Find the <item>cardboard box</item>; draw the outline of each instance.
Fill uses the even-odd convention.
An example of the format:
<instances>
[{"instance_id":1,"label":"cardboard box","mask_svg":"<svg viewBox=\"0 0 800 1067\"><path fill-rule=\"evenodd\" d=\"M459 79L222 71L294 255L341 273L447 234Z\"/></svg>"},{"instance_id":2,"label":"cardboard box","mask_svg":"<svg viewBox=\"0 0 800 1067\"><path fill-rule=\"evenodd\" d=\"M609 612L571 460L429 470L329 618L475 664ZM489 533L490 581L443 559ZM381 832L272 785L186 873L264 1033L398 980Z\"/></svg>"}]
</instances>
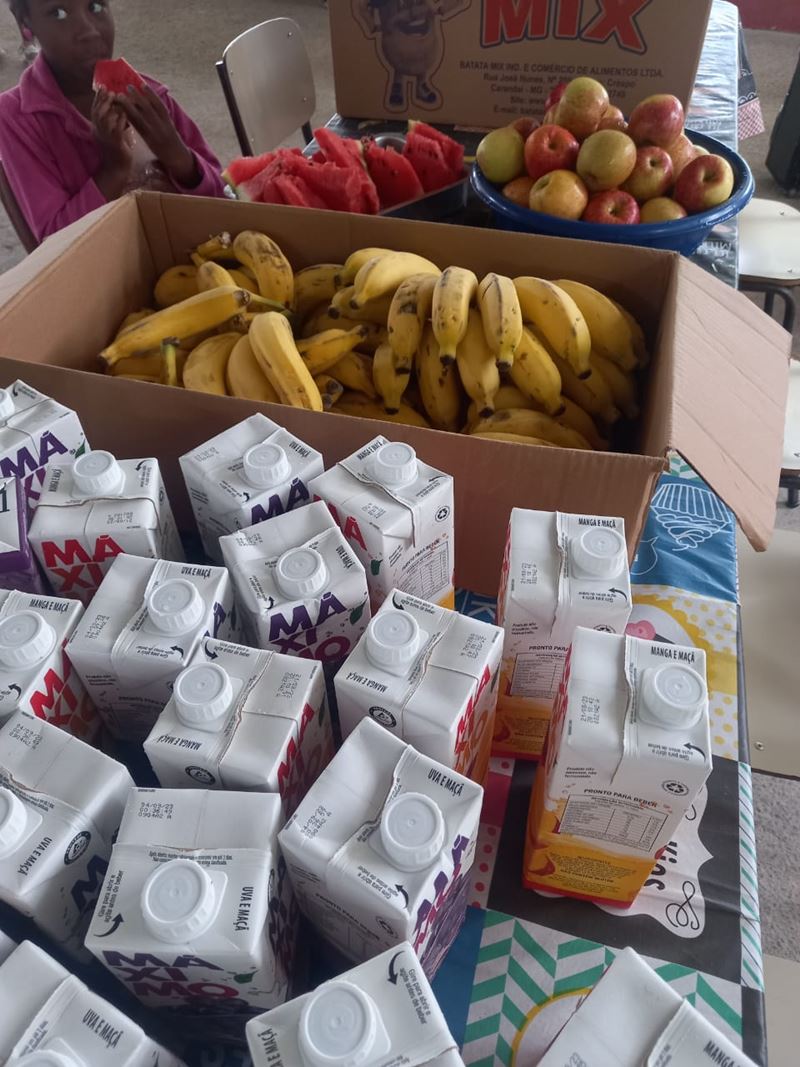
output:
<instances>
[{"instance_id":1,"label":"cardboard box","mask_svg":"<svg viewBox=\"0 0 800 1067\"><path fill-rule=\"evenodd\" d=\"M330 20L337 111L342 115L369 118L414 118L473 126L500 126L523 114L542 115L545 99L553 85L585 73L605 83L613 102L627 112L645 96L663 92L676 94L686 105L692 92L712 0L676 0L652 4L649 0L600 0L590 5L568 0L426 0L407 5L394 0L331 3Z\"/></svg>"},{"instance_id":2,"label":"cardboard box","mask_svg":"<svg viewBox=\"0 0 800 1067\"><path fill-rule=\"evenodd\" d=\"M157 439L162 470L179 526L190 530L194 524L177 458L253 412L261 411L324 455L326 469L380 434L412 444L421 460L455 476L456 585L495 596L511 507L623 516L631 555L642 531L649 502L669 448L677 449L733 509L754 546L765 548L772 529L781 458L789 347L789 335L749 301L677 254L647 249L416 222L296 209L142 192L119 201L48 242L0 280L0 335L5 359L0 359L0 386L20 377L78 410L92 445L123 455L146 455ZM634 454L598 453L484 441L442 432L190 392L98 375L97 355L130 308L146 305L159 272L187 257L187 250L213 232L263 228L279 242L296 268L322 261L334 262L361 246L388 246L419 252L444 265L454 263L479 271L571 277L597 286L629 307L643 323L653 354ZM92 278L92 303L87 307L87 279ZM86 307L85 317L70 313L74 307Z\"/></svg>"}]
</instances>

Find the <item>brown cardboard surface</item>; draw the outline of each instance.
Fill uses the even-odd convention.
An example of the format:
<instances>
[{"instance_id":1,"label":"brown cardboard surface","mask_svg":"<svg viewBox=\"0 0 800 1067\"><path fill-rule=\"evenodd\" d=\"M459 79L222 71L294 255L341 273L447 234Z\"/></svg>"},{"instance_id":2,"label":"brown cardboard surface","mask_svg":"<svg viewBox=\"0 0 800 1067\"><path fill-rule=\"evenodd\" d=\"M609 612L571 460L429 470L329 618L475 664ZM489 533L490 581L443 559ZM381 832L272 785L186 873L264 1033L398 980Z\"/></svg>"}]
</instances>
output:
<instances>
[{"instance_id":1,"label":"brown cardboard surface","mask_svg":"<svg viewBox=\"0 0 800 1067\"><path fill-rule=\"evenodd\" d=\"M541 115L545 99L554 84L585 73L605 83L613 102L627 112L645 96L660 92L674 93L686 104L691 94L712 0L591 0L422 0L412 4L396 0L332 0L329 6L337 110L344 116L371 118L419 118L437 122L483 127L501 126L521 114Z\"/></svg>"}]
</instances>

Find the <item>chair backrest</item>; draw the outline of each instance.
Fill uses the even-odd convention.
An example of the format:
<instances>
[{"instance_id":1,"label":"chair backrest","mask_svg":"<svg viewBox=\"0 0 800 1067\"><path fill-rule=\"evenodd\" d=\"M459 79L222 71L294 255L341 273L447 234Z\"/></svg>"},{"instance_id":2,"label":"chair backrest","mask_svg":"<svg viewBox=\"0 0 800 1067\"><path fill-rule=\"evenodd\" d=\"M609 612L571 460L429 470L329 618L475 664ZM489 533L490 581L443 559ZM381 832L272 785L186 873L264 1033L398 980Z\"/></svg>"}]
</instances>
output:
<instances>
[{"instance_id":1,"label":"chair backrest","mask_svg":"<svg viewBox=\"0 0 800 1067\"><path fill-rule=\"evenodd\" d=\"M9 183L4 167L0 161L0 202L4 208L15 232L26 252L30 252L37 248L39 243L30 228L20 208L15 195Z\"/></svg>"},{"instance_id":2,"label":"chair backrest","mask_svg":"<svg viewBox=\"0 0 800 1067\"><path fill-rule=\"evenodd\" d=\"M237 37L226 48L218 68L228 104L243 152L254 155L273 149L310 120L316 106L314 80L310 62L297 22L288 18L275 18L254 26Z\"/></svg>"}]
</instances>

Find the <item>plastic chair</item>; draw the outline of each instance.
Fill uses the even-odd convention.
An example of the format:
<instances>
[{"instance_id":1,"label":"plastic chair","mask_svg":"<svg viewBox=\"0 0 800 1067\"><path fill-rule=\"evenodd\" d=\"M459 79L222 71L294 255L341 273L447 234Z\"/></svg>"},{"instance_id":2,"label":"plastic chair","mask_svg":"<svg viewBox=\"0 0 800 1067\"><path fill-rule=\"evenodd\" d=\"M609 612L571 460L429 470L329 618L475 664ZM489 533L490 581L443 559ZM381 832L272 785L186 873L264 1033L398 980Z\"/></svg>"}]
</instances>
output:
<instances>
[{"instance_id":1,"label":"plastic chair","mask_svg":"<svg viewBox=\"0 0 800 1067\"><path fill-rule=\"evenodd\" d=\"M288 18L275 18L254 26L238 36L226 48L216 66L242 153L247 156L260 154L276 147L301 127L307 144L312 138L310 122L316 103L313 75L309 58L297 22Z\"/></svg>"},{"instance_id":2,"label":"plastic chair","mask_svg":"<svg viewBox=\"0 0 800 1067\"><path fill-rule=\"evenodd\" d=\"M29 253L38 247L39 243L30 228L22 212L9 182L3 166L0 162L0 202L5 210L16 234L25 251Z\"/></svg>"}]
</instances>

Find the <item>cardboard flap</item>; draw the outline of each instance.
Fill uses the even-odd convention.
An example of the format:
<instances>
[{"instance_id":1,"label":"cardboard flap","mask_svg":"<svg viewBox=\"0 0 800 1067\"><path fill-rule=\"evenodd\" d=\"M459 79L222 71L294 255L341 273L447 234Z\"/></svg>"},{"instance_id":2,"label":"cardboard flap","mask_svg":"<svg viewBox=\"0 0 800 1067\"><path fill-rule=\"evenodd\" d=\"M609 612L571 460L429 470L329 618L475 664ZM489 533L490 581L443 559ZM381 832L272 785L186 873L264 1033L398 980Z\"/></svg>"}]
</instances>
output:
<instances>
[{"instance_id":1,"label":"cardboard flap","mask_svg":"<svg viewBox=\"0 0 800 1067\"><path fill-rule=\"evenodd\" d=\"M666 444L681 453L735 513L743 530L754 549L765 550L773 530L783 441L791 337L773 320L743 296L717 282L707 272L682 259L676 263L674 290L676 312L672 326L674 333L673 390Z\"/></svg>"}]
</instances>

